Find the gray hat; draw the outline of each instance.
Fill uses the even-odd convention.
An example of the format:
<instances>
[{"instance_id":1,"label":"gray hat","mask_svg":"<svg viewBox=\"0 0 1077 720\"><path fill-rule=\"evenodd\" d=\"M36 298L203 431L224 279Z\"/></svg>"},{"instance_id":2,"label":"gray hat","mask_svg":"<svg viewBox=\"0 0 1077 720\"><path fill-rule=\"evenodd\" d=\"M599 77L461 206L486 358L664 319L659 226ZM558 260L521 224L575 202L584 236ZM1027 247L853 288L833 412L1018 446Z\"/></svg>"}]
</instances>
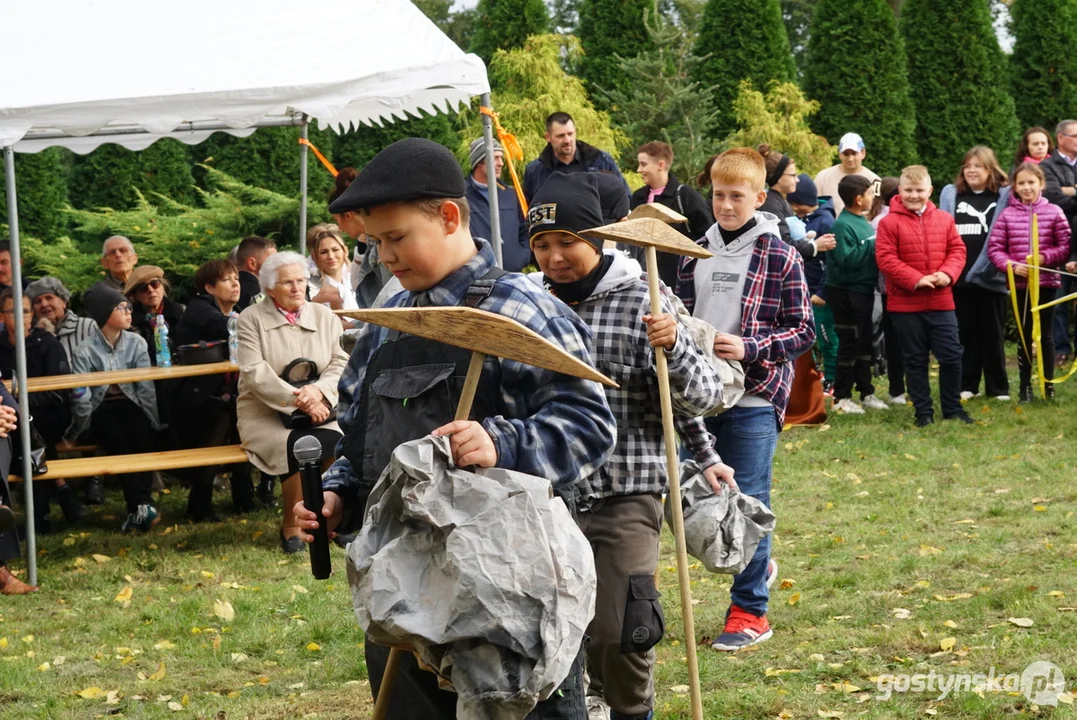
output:
<instances>
[{"instance_id":1,"label":"gray hat","mask_svg":"<svg viewBox=\"0 0 1077 720\"><path fill-rule=\"evenodd\" d=\"M476 166L486 158L486 148L484 138L480 137L471 142L469 149L469 168L473 171ZM495 137L493 143L495 152L499 151L504 152L502 146Z\"/></svg>"},{"instance_id":2,"label":"gray hat","mask_svg":"<svg viewBox=\"0 0 1077 720\"><path fill-rule=\"evenodd\" d=\"M44 294L52 294L60 298L66 303L70 300L71 293L62 283L57 277L47 276L26 285L24 293L32 302L38 297Z\"/></svg>"}]
</instances>

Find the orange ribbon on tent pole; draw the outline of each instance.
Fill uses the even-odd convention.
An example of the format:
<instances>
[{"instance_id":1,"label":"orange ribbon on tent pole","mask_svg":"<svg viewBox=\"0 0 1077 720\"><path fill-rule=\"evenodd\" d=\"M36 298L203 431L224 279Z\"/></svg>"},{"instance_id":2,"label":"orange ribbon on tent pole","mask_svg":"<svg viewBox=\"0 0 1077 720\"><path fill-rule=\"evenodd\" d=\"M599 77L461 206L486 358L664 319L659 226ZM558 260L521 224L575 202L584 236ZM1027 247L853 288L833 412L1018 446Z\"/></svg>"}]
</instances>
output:
<instances>
[{"instance_id":1,"label":"orange ribbon on tent pole","mask_svg":"<svg viewBox=\"0 0 1077 720\"><path fill-rule=\"evenodd\" d=\"M335 178L338 174L338 170L333 165L318 149L315 145L305 138L299 138L298 141L299 145L307 145L317 158L330 173Z\"/></svg>"},{"instance_id":2,"label":"orange ribbon on tent pole","mask_svg":"<svg viewBox=\"0 0 1077 720\"><path fill-rule=\"evenodd\" d=\"M524 157L523 151L516 137L506 131L500 122L498 114L489 107L480 106L479 112L491 118L498 136L499 141L508 160L507 165L514 188L517 195L521 211L526 221L528 211L528 205L520 182L512 161L522 161Z\"/></svg>"}]
</instances>

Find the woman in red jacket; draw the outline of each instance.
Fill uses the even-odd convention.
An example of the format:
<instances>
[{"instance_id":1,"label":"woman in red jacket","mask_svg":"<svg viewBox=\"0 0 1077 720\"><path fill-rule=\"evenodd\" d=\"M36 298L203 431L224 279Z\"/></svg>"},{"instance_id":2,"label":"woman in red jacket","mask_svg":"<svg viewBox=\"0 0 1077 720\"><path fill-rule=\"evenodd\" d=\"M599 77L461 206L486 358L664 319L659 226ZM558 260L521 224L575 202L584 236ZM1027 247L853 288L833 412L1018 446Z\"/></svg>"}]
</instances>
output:
<instances>
[{"instance_id":1,"label":"woman in red jacket","mask_svg":"<svg viewBox=\"0 0 1077 720\"><path fill-rule=\"evenodd\" d=\"M1020 309L1024 351L1018 353L1020 380L1020 402L1032 401L1031 375L1032 323L1027 279L1029 272L1026 262L1044 268L1060 268L1070 255L1071 229L1062 209L1042 197L1045 184L1045 174L1038 164L1026 162L1018 166L1014 174L1014 192L1020 202L1012 202L1004 209L995 223L988 240L988 256L998 270L1005 273L1012 264L1016 276L1017 304ZM1055 345L1052 331L1054 306L1040 311L1041 327L1046 328L1041 334L1037 351L1043 353L1046 397L1054 398L1053 376L1055 365ZM1055 298L1061 284L1059 275L1052 272L1040 272L1040 305L1047 303ZM1038 218L1038 258L1030 259L1033 217Z\"/></svg>"},{"instance_id":2,"label":"woman in red jacket","mask_svg":"<svg viewBox=\"0 0 1077 720\"><path fill-rule=\"evenodd\" d=\"M938 359L940 398L944 419L954 419L969 424L974 423L960 404L962 347L960 343L951 286L962 272L966 257L966 248L951 216L939 210L929 199L932 191L930 175L924 166L910 166L903 170L899 183L899 195L891 200L890 213L879 223L876 244L876 261L888 289L887 306L897 333L906 367L907 387L915 408L917 427L924 427L935 422L928 369L930 352Z\"/></svg>"}]
</instances>

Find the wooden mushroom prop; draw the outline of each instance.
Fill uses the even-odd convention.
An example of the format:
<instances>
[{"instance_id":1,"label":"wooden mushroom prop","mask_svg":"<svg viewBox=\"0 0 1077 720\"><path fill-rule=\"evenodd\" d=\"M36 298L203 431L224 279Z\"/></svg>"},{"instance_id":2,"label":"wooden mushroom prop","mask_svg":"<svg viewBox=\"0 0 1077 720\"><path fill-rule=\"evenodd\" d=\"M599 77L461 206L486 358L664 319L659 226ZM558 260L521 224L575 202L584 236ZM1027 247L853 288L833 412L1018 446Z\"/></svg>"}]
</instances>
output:
<instances>
[{"instance_id":1,"label":"wooden mushroom prop","mask_svg":"<svg viewBox=\"0 0 1077 720\"><path fill-rule=\"evenodd\" d=\"M453 306L449 307L400 308L336 311L337 314L472 351L472 355L454 420L466 420L470 415L486 355L503 358L616 387L614 382L589 365L559 348L515 320L476 308ZM394 678L403 648L392 647L373 713L374 720L385 720Z\"/></svg>"},{"instance_id":2,"label":"wooden mushroom prop","mask_svg":"<svg viewBox=\"0 0 1077 720\"><path fill-rule=\"evenodd\" d=\"M673 531L676 543L676 561L682 611L690 684L690 692L693 720L703 720L701 691L696 646L692 603L679 480L679 467L667 361L664 352L655 352L666 456ZM586 235L645 248L651 314L661 312L657 250L697 258L707 258L713 256L710 252L672 228L669 223L685 222L685 217L659 204L646 204L633 211L625 221L586 231Z\"/></svg>"}]
</instances>

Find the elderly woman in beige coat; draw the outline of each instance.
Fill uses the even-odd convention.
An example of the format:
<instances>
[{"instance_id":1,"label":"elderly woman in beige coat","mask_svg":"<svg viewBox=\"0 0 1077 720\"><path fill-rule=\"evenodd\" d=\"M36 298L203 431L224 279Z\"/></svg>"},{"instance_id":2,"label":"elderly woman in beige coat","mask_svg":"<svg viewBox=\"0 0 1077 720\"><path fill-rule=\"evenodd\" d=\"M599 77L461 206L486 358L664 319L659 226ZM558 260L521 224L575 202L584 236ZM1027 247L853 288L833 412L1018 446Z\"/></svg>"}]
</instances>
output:
<instances>
[{"instance_id":1,"label":"elderly woman in beige coat","mask_svg":"<svg viewBox=\"0 0 1077 720\"><path fill-rule=\"evenodd\" d=\"M322 457L326 467L333 461L335 446L341 435L337 422L329 419L337 404L337 384L349 358L339 345L343 325L327 307L305 300L309 273L305 258L293 252L282 252L267 258L260 271L258 280L266 299L243 310L238 323L239 396L237 403L238 427L242 446L252 463L267 475L287 476L282 484L283 514L280 541L285 553L295 553L303 548L293 509L302 496L301 484L292 450L297 438L310 433L322 443ZM317 367L318 379L297 389L280 376L292 361L301 358L312 360ZM292 426L305 425L303 429L289 429L282 419L282 413L296 413L298 421Z\"/></svg>"}]
</instances>

